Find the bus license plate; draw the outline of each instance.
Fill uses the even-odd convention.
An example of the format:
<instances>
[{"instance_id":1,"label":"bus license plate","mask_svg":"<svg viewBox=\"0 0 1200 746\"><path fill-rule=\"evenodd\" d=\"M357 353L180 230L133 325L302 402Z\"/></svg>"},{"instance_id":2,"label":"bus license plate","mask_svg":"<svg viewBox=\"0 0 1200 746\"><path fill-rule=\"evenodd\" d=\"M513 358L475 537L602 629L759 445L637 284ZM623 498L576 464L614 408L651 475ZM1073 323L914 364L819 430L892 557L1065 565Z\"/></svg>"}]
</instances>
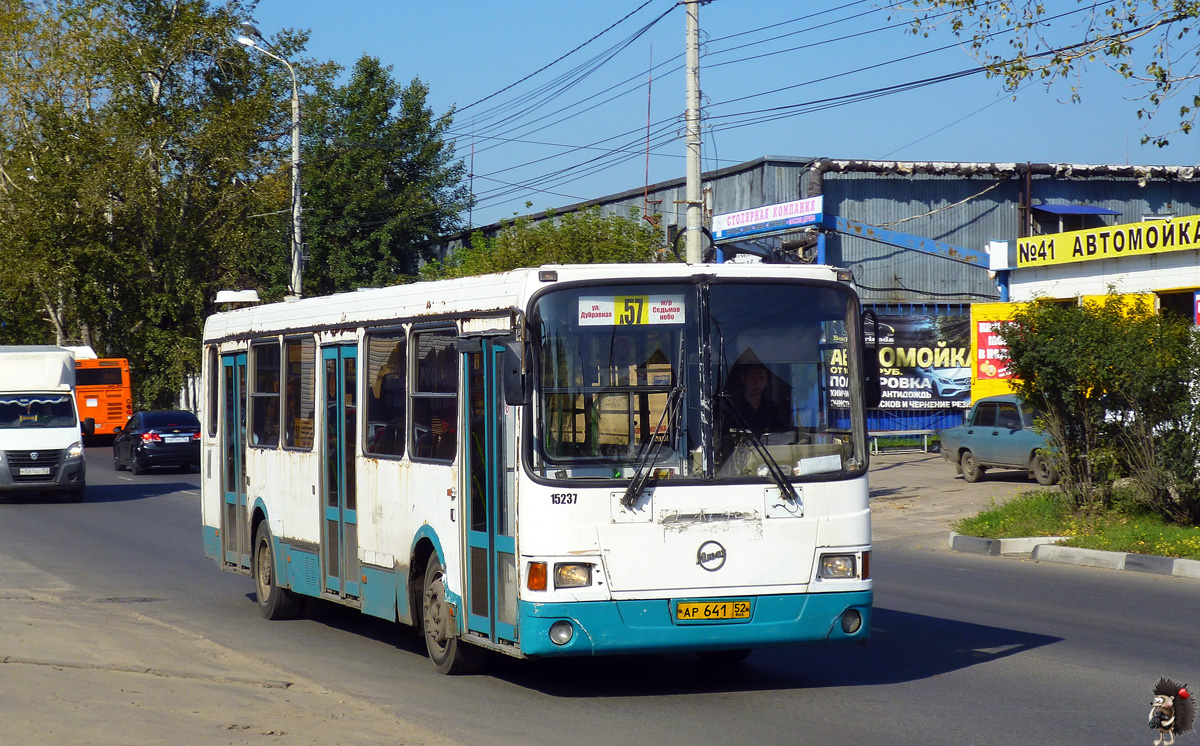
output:
<instances>
[{"instance_id":1,"label":"bus license plate","mask_svg":"<svg viewBox=\"0 0 1200 746\"><path fill-rule=\"evenodd\" d=\"M677 605L676 614L677 620L690 621L748 619L751 614L751 605L749 600L733 600L731 601L709 602L682 602Z\"/></svg>"},{"instance_id":2,"label":"bus license plate","mask_svg":"<svg viewBox=\"0 0 1200 746\"><path fill-rule=\"evenodd\" d=\"M50 467L21 467L19 470L19 475L23 476L46 475L50 475Z\"/></svg>"}]
</instances>

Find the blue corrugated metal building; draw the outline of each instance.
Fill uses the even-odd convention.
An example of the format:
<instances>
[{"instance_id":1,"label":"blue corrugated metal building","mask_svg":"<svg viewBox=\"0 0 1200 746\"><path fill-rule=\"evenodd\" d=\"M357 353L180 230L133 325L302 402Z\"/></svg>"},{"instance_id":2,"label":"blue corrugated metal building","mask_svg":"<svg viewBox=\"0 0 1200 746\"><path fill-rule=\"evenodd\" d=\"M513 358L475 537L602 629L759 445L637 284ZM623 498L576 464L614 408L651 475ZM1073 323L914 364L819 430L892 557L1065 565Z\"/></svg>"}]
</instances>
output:
<instances>
[{"instance_id":1,"label":"blue corrugated metal building","mask_svg":"<svg viewBox=\"0 0 1200 746\"><path fill-rule=\"evenodd\" d=\"M870 161L769 156L703 174L704 224L711 227L712 216L823 195L825 214L983 252L990 241L1009 241L1028 236L1157 218L1200 214L1200 170L1190 167L1068 164ZM1000 294L987 266L960 262L851 235L827 233L824 241L825 262L852 270L865 305L883 316L968 317L971 303L999 300ZM633 206L662 228L670 244L684 227L685 180L681 178L558 208L557 214L599 205L603 212L627 214ZM961 422L961 409L882 409L872 413L871 430L935 430ZM777 239L782 248L794 247L803 261L817 260L813 238L800 232ZM447 254L470 239L466 232L442 247ZM473 228L486 234L502 227L497 224Z\"/></svg>"}]
</instances>

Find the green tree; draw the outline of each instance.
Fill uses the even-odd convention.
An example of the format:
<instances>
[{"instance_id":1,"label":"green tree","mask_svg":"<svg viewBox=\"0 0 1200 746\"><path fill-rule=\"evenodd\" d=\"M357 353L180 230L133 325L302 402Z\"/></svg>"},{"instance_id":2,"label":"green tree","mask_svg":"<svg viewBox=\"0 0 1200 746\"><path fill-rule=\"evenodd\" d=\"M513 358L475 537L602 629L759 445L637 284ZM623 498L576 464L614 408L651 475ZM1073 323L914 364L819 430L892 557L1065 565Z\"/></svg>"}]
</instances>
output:
<instances>
[{"instance_id":1,"label":"green tree","mask_svg":"<svg viewBox=\"0 0 1200 746\"><path fill-rule=\"evenodd\" d=\"M914 13L911 32L928 35L939 26L964 39L993 77L1001 79L1006 90L1014 92L1026 81L1052 82L1079 78L1088 63L1100 63L1142 92L1138 118L1152 118L1171 101L1178 102L1178 112L1168 109L1167 116L1178 116L1178 123L1157 134L1143 136L1143 141L1166 146L1173 131L1188 133L1194 128L1200 103L1194 84L1200 75L1200 49L1195 38L1200 8L1198 0L1121 0L1114 2L1087 3L1078 0L1075 10L1037 0L909 0L901 5ZM1080 83L1069 83L1071 101L1080 100Z\"/></svg>"},{"instance_id":2,"label":"green tree","mask_svg":"<svg viewBox=\"0 0 1200 746\"><path fill-rule=\"evenodd\" d=\"M598 206L582 211L568 213L536 222L521 217L503 228L492 238L477 232L471 236L471 245L453 253L444 263L433 262L422 269L422 276L427 279L470 276L548 264L640 262L655 261L663 252L663 241L660 231L638 218L636 207L626 216L612 214L603 216Z\"/></svg>"},{"instance_id":3,"label":"green tree","mask_svg":"<svg viewBox=\"0 0 1200 746\"><path fill-rule=\"evenodd\" d=\"M431 257L436 238L459 228L459 214L469 206L470 194L463 181L465 169L445 135L452 121L452 112L436 117L426 103L429 88L417 78L404 87L391 80L391 68L366 55L357 61L345 86L321 89L322 102L314 105L305 126L303 183L306 191L305 240L311 257L304 285L319 294L392 284L416 274L422 260Z\"/></svg>"},{"instance_id":4,"label":"green tree","mask_svg":"<svg viewBox=\"0 0 1200 746\"><path fill-rule=\"evenodd\" d=\"M1159 316L1143 297L1123 297L1110 293L1101 303L1065 304L1042 298L1020 309L1011 321L999 325L998 332L1006 343L1016 393L1040 409L1064 490L1083 507L1104 507L1110 497L1115 479L1130 476L1149 506L1173 521L1194 522L1200 519L1200 494L1196 481L1196 464L1200 462L1200 445L1196 401L1200 370L1196 340L1186 320Z\"/></svg>"},{"instance_id":5,"label":"green tree","mask_svg":"<svg viewBox=\"0 0 1200 746\"><path fill-rule=\"evenodd\" d=\"M140 406L170 405L186 376L198 370L201 328L218 287L257 287L266 297L283 292L290 262L286 241L270 241L276 224L254 216L273 212L288 193L290 78L278 65L233 43L234 30L252 6L238 1L211 6L201 0L92 0L59 0L36 4L8 2L0 13L0 34L10 65L0 75L0 234L6 237L0 269L0 302L6 310L0 337L21 342L86 343L103 355L130 357ZM303 35L284 35L275 44L289 55L303 47ZM330 66L300 66L313 80L332 73Z\"/></svg>"},{"instance_id":6,"label":"green tree","mask_svg":"<svg viewBox=\"0 0 1200 746\"><path fill-rule=\"evenodd\" d=\"M7 2L0 6L0 189L0 234L6 237L0 249L0 341L22 343L61 341L69 328L76 328L71 308L77 284L70 260L94 248L95 231L88 223L87 211L94 206L87 187L89 153L99 142L89 127L90 115L101 100L99 76L93 69L101 39L113 29L99 2L46 2L37 13L27 3Z\"/></svg>"}]
</instances>

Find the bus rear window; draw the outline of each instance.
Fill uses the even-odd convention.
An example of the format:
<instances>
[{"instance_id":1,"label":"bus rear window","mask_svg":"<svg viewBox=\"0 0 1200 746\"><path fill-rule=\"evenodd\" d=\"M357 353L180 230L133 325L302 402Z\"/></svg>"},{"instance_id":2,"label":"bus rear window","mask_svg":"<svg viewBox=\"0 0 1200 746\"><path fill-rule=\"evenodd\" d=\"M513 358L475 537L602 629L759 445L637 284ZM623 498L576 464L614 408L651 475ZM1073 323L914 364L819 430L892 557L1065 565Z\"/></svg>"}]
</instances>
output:
<instances>
[{"instance_id":1,"label":"bus rear window","mask_svg":"<svg viewBox=\"0 0 1200 746\"><path fill-rule=\"evenodd\" d=\"M122 385L122 371L118 368L78 368L76 371L76 386L111 385Z\"/></svg>"}]
</instances>

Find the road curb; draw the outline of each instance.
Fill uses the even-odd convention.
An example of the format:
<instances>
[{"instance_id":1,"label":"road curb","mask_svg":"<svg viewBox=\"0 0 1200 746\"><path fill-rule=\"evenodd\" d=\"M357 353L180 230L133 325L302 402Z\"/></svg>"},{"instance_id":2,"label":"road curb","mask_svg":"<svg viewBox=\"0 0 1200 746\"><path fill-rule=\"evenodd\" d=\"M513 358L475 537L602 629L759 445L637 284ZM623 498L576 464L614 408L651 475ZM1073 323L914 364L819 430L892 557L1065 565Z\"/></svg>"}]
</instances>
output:
<instances>
[{"instance_id":1,"label":"road curb","mask_svg":"<svg viewBox=\"0 0 1200 746\"><path fill-rule=\"evenodd\" d=\"M1063 536L993 539L963 535L951 531L948 543L951 550L992 555L1017 554L1024 554L1031 553L1038 545L1053 544L1063 541L1067 538Z\"/></svg>"},{"instance_id":2,"label":"road curb","mask_svg":"<svg viewBox=\"0 0 1200 746\"><path fill-rule=\"evenodd\" d=\"M1187 559L1061 546L1057 544L1068 537L1038 537L1003 539L991 539L962 535L951 531L948 542L951 550L991 555L1030 553L1032 560L1075 565L1200 579L1200 561Z\"/></svg>"}]
</instances>

